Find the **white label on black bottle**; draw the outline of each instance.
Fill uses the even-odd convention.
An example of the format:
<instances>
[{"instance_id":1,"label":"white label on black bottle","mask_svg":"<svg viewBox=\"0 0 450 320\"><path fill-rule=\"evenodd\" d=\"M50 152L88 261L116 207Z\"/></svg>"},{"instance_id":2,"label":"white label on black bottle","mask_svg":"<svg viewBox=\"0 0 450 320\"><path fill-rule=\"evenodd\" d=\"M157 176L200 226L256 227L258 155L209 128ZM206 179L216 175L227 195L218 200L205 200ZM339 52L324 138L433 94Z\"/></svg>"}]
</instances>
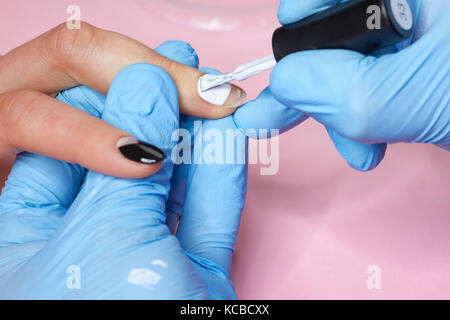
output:
<instances>
[{"instance_id":1,"label":"white label on black bottle","mask_svg":"<svg viewBox=\"0 0 450 320\"><path fill-rule=\"evenodd\" d=\"M399 26L407 31L408 31L412 28L413 24L413 17L411 9L407 1L408 0L390 0L390 4L393 15L397 22Z\"/></svg>"}]
</instances>

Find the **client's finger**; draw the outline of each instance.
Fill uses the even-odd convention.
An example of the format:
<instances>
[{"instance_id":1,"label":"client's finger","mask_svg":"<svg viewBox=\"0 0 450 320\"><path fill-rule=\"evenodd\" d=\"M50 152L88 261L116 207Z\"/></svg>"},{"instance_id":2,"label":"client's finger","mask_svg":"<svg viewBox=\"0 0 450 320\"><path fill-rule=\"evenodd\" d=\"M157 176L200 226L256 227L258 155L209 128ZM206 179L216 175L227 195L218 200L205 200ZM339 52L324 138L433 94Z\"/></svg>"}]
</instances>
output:
<instances>
[{"instance_id":1,"label":"client's finger","mask_svg":"<svg viewBox=\"0 0 450 320\"><path fill-rule=\"evenodd\" d=\"M81 84L88 86L101 93L106 94L115 76L126 66L137 63L149 63L159 66L169 73L176 83L179 93L180 109L182 113L207 118L221 118L233 113L236 107L243 103L246 95L240 88L233 85L220 102L215 99L204 100L198 95L197 85L198 79L203 73L196 69L173 61L161 55L139 42L120 34L96 28L86 23L80 23L80 29L68 29L66 24L62 24L31 41L13 50L0 59L0 92L22 89L33 89L50 94L68 88ZM213 103L224 104L219 107Z\"/></svg>"},{"instance_id":2,"label":"client's finger","mask_svg":"<svg viewBox=\"0 0 450 320\"><path fill-rule=\"evenodd\" d=\"M0 94L0 158L23 151L27 151L44 155L71 163L75 163L95 171L114 176L136 178L151 175L159 169L159 162L165 159L164 153L159 153L158 148L153 147L154 153L148 152L146 165L143 161L139 163L130 159L136 160L130 153L123 149L123 145L133 139L130 134L111 125L93 116L37 91L24 90ZM148 150L152 146L144 146ZM77 88L73 90L82 90Z\"/></svg>"}]
</instances>

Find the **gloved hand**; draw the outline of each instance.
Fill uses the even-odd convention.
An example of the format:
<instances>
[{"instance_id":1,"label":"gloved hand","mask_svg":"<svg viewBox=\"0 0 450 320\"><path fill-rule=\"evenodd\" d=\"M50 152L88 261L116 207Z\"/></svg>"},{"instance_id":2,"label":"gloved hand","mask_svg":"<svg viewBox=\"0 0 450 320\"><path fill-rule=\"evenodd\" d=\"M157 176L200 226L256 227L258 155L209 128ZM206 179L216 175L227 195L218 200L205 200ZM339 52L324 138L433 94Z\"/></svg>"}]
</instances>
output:
<instances>
[{"instance_id":1,"label":"gloved hand","mask_svg":"<svg viewBox=\"0 0 450 320\"><path fill-rule=\"evenodd\" d=\"M362 55L356 52L344 50L322 50L301 52L290 55L280 61L273 71L271 77L270 91L277 100L293 109L307 114L339 134L347 138L369 144L374 143L418 142L434 144L450 151L450 65L448 61L450 57L450 28L448 22L450 11L450 2L446 0L410 1L416 19L414 33L409 46L399 45L401 51L376 57ZM340 2L333 0L314 0L304 1L286 0L281 2L279 13L282 23L289 23Z\"/></svg>"},{"instance_id":2,"label":"gloved hand","mask_svg":"<svg viewBox=\"0 0 450 320\"><path fill-rule=\"evenodd\" d=\"M186 175L175 174L173 179L186 180L186 189L178 186L178 192L173 191L169 200L169 185L174 164L167 157L158 173L143 179L120 179L85 170L80 166L29 153L23 153L18 156L0 199L0 298L62 298L66 299L115 298L147 299L154 298L188 299L203 298L235 298L229 275L229 263L245 195L246 168L245 164L225 166L183 166ZM158 67L147 64L136 64L123 69L115 79L106 97L86 87L79 87L60 93L58 99L96 116L134 135L137 139L157 145L169 155L176 142L172 138L173 131L178 128L178 93L173 81L167 73ZM159 48L160 53L184 63L193 65L197 63L196 55L188 45L178 42L169 42ZM166 222L166 200L168 209L176 200L185 207L176 237L172 234ZM229 116L216 122L208 119L208 126L222 131L235 125ZM220 180L220 193L212 193L212 186Z\"/></svg>"},{"instance_id":3,"label":"gloved hand","mask_svg":"<svg viewBox=\"0 0 450 320\"><path fill-rule=\"evenodd\" d=\"M191 259L194 267L211 299L235 299L236 295L230 279L231 259L239 228L241 214L245 200L248 174L246 161L247 147L247 137L237 128L232 115L222 119L203 119L180 114L180 143L174 148L172 158L179 160L174 168L169 199L166 204L167 223L171 230L175 230L182 247ZM188 46L183 54L179 42L169 41L159 47L156 51L176 61L198 69L199 62L195 52ZM201 70L208 73L218 73L216 70L205 68ZM218 143L218 149L211 148L213 142ZM191 164L187 163L187 159L191 159ZM230 138L230 134L236 135Z\"/></svg>"},{"instance_id":4,"label":"gloved hand","mask_svg":"<svg viewBox=\"0 0 450 320\"><path fill-rule=\"evenodd\" d=\"M264 90L257 99L249 102L237 110L234 116L236 124L245 131L249 129L256 129L257 133L259 129L269 130L274 129L279 129L281 134L306 120L309 116L300 106L287 99L282 99L282 87L290 88L295 84L295 90L307 91L300 87L307 81L310 87L314 87L316 92L328 98L329 94L319 82L313 81L314 77L302 69L296 67L291 70L284 68L286 74L277 73L278 77L272 76L271 85ZM384 157L386 149L386 143L364 143L349 139L330 127L326 126L327 131L336 148L351 167L361 171L367 171L376 167ZM290 24L338 2L333 0L281 0L278 17L281 24ZM303 81L301 85L293 82L292 70L297 70L295 79L300 77ZM278 90L276 96L273 91L274 87ZM279 65L274 70L280 70ZM253 139L259 137L250 135ZM316 70L311 68L312 72Z\"/></svg>"}]
</instances>

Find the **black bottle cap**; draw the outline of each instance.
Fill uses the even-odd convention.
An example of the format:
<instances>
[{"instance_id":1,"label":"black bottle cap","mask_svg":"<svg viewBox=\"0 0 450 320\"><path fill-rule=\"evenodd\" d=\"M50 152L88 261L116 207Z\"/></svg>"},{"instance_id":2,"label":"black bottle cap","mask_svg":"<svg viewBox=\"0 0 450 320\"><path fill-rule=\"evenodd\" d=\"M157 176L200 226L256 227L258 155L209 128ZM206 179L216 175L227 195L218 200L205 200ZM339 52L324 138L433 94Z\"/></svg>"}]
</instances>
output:
<instances>
[{"instance_id":1,"label":"black bottle cap","mask_svg":"<svg viewBox=\"0 0 450 320\"><path fill-rule=\"evenodd\" d=\"M304 50L327 49L344 49L353 50L365 54L381 49L407 39L412 34L413 26L413 16L407 0L350 0L295 23L280 27L274 32L272 40L273 53L277 61L289 54Z\"/></svg>"}]
</instances>

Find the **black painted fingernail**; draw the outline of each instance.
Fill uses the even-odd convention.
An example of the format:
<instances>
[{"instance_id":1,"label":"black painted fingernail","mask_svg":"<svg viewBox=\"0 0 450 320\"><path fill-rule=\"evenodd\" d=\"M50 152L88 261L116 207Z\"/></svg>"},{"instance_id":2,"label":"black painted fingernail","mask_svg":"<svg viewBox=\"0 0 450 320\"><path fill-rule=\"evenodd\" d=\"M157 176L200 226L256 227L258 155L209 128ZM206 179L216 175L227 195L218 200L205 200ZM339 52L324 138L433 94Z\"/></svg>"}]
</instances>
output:
<instances>
[{"instance_id":1,"label":"black painted fingernail","mask_svg":"<svg viewBox=\"0 0 450 320\"><path fill-rule=\"evenodd\" d=\"M119 151L128 159L139 163L148 164L155 164L162 161L166 158L165 152L158 148L154 146L147 143L142 142L132 137L126 137L120 139L117 144Z\"/></svg>"}]
</instances>

